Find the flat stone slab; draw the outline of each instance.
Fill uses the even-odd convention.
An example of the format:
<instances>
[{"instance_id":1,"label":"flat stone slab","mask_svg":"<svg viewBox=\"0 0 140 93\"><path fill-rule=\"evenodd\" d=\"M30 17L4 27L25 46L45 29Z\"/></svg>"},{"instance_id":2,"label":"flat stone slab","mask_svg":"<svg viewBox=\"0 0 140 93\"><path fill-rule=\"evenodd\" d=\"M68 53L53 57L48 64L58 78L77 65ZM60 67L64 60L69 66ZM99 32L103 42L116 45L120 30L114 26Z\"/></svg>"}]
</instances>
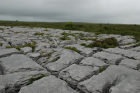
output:
<instances>
[{"instance_id":1,"label":"flat stone slab","mask_svg":"<svg viewBox=\"0 0 140 93\"><path fill-rule=\"evenodd\" d=\"M14 54L16 55L12 55L9 57L2 58L0 59L2 67L3 67L4 74L9 74L19 72L24 72L35 71L39 71L46 70L44 68L39 65L30 58L27 57L27 56L20 54Z\"/></svg>"},{"instance_id":2,"label":"flat stone slab","mask_svg":"<svg viewBox=\"0 0 140 93\"><path fill-rule=\"evenodd\" d=\"M59 73L59 78L63 78L62 79L67 81L69 83L73 85L77 85L77 83L81 81L91 77L93 75L95 75L99 73L100 72L100 68L98 67L84 66L82 66L74 64L72 65L67 68L63 70Z\"/></svg>"},{"instance_id":3,"label":"flat stone slab","mask_svg":"<svg viewBox=\"0 0 140 93\"><path fill-rule=\"evenodd\" d=\"M79 63L83 58L83 56L74 51L69 50L65 49L64 50L63 49L60 57L57 61L50 63L47 64L46 67L50 72L51 70L51 73L56 74L58 74L59 71L75 63Z\"/></svg>"},{"instance_id":4,"label":"flat stone slab","mask_svg":"<svg viewBox=\"0 0 140 93\"><path fill-rule=\"evenodd\" d=\"M46 76L50 75L50 73L46 71L32 71L28 72L22 72L10 74L4 75L0 75L0 93L18 93L18 91L19 91L21 87L31 84L31 78L37 78L43 75L43 76L46 75Z\"/></svg>"},{"instance_id":5,"label":"flat stone slab","mask_svg":"<svg viewBox=\"0 0 140 93\"><path fill-rule=\"evenodd\" d=\"M108 48L110 49L105 49L104 51L112 53L120 54L126 57L135 59L140 60L140 52L133 51L129 50L126 50L118 48Z\"/></svg>"},{"instance_id":6,"label":"flat stone slab","mask_svg":"<svg viewBox=\"0 0 140 93\"><path fill-rule=\"evenodd\" d=\"M11 48L9 49L0 49L0 58L12 55L13 54L18 54L22 52L20 52L16 49L15 48Z\"/></svg>"},{"instance_id":7,"label":"flat stone slab","mask_svg":"<svg viewBox=\"0 0 140 93\"><path fill-rule=\"evenodd\" d=\"M65 81L59 79L54 76L47 76L49 77L45 77L37 81L36 80L33 84L20 88L22 89L18 92L21 93L79 93L69 87L66 83Z\"/></svg>"},{"instance_id":8,"label":"flat stone slab","mask_svg":"<svg viewBox=\"0 0 140 93\"><path fill-rule=\"evenodd\" d=\"M122 56L118 55L105 52L99 52L93 55L93 57L95 57L105 61L106 63L111 64L115 64L113 65L118 64L119 64L119 62L124 58Z\"/></svg>"},{"instance_id":9,"label":"flat stone slab","mask_svg":"<svg viewBox=\"0 0 140 93\"><path fill-rule=\"evenodd\" d=\"M20 51L25 54L30 53L32 52L32 48L30 47L24 47L23 49L22 47Z\"/></svg>"},{"instance_id":10,"label":"flat stone slab","mask_svg":"<svg viewBox=\"0 0 140 93\"><path fill-rule=\"evenodd\" d=\"M112 65L110 66L106 69L106 70L101 73L97 75L94 75L89 79L79 83L77 87L81 90L85 92L86 93L139 93L140 79L140 73L138 71L124 67L125 66L118 66ZM138 83L135 82L139 81L138 82Z\"/></svg>"},{"instance_id":11,"label":"flat stone slab","mask_svg":"<svg viewBox=\"0 0 140 93\"><path fill-rule=\"evenodd\" d=\"M136 70L140 69L140 61L131 59L125 59L121 61L119 65L125 66Z\"/></svg>"},{"instance_id":12,"label":"flat stone slab","mask_svg":"<svg viewBox=\"0 0 140 93\"><path fill-rule=\"evenodd\" d=\"M75 47L76 48L81 52L79 53L85 56L92 56L93 52L94 54L93 49L89 48L84 48L86 47L76 44L72 45L68 45L65 47Z\"/></svg>"},{"instance_id":13,"label":"flat stone slab","mask_svg":"<svg viewBox=\"0 0 140 93\"><path fill-rule=\"evenodd\" d=\"M96 67L100 67L105 68L109 65L107 64L101 60L97 59L99 58L89 57L87 57L83 59L80 63L80 65L89 66Z\"/></svg>"},{"instance_id":14,"label":"flat stone slab","mask_svg":"<svg viewBox=\"0 0 140 93\"><path fill-rule=\"evenodd\" d=\"M36 61L40 56L40 53L29 53L26 55Z\"/></svg>"},{"instance_id":15,"label":"flat stone slab","mask_svg":"<svg viewBox=\"0 0 140 93\"><path fill-rule=\"evenodd\" d=\"M136 47L129 50L140 52L140 46Z\"/></svg>"}]
</instances>

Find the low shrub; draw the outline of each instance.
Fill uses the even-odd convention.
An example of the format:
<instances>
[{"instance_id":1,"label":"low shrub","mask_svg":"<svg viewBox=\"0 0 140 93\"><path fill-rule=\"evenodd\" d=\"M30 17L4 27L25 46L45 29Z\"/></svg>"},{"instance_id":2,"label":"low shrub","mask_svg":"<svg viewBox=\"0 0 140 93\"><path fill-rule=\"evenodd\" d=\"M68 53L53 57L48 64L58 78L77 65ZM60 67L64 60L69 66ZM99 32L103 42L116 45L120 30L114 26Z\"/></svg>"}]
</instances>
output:
<instances>
[{"instance_id":1,"label":"low shrub","mask_svg":"<svg viewBox=\"0 0 140 93\"><path fill-rule=\"evenodd\" d=\"M118 46L118 42L117 41L114 37L109 37L111 38L107 38L101 41L102 40L98 40L94 42L89 44L90 45L86 45L86 47L90 47L91 48L95 47L108 48L113 48L117 46Z\"/></svg>"}]
</instances>

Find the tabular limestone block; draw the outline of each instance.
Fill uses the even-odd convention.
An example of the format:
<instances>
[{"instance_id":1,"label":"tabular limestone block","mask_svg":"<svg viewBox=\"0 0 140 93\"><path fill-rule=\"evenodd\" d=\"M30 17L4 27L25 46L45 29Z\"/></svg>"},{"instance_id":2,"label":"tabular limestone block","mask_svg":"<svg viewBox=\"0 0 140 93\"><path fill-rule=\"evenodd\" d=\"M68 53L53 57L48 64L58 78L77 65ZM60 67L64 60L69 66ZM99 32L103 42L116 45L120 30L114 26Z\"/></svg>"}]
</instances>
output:
<instances>
[{"instance_id":1,"label":"tabular limestone block","mask_svg":"<svg viewBox=\"0 0 140 93\"><path fill-rule=\"evenodd\" d=\"M22 89L18 92L21 93L79 93L69 87L66 83L66 82L59 79L54 76L47 76L49 77L45 77L37 81L36 80L33 84L20 88Z\"/></svg>"},{"instance_id":2,"label":"tabular limestone block","mask_svg":"<svg viewBox=\"0 0 140 93\"><path fill-rule=\"evenodd\" d=\"M73 85L77 85L77 83L90 77L93 75L95 75L99 73L100 72L100 68L98 67L84 66L82 66L74 64L69 67L63 70L59 73L59 78L61 78L65 80L69 83Z\"/></svg>"},{"instance_id":3,"label":"tabular limestone block","mask_svg":"<svg viewBox=\"0 0 140 93\"><path fill-rule=\"evenodd\" d=\"M3 57L4 57L14 54L19 54L20 53L17 49L13 48L9 48L11 49L0 49L0 58Z\"/></svg>"},{"instance_id":4,"label":"tabular limestone block","mask_svg":"<svg viewBox=\"0 0 140 93\"><path fill-rule=\"evenodd\" d=\"M51 71L51 73L56 74L58 74L58 72L67 67L75 63L79 63L83 58L83 56L82 56L76 52L70 50L64 49L61 53L60 57L57 61L50 63L49 62L46 66L47 69Z\"/></svg>"},{"instance_id":5,"label":"tabular limestone block","mask_svg":"<svg viewBox=\"0 0 140 93\"><path fill-rule=\"evenodd\" d=\"M100 67L105 68L109 65L107 64L101 60L97 59L99 58L89 57L87 57L83 59L80 63L80 65L91 66L96 67Z\"/></svg>"},{"instance_id":6,"label":"tabular limestone block","mask_svg":"<svg viewBox=\"0 0 140 93\"><path fill-rule=\"evenodd\" d=\"M29 53L26 55L36 61L40 56L40 53Z\"/></svg>"},{"instance_id":7,"label":"tabular limestone block","mask_svg":"<svg viewBox=\"0 0 140 93\"><path fill-rule=\"evenodd\" d=\"M32 52L32 48L30 47L23 47L25 48L21 48L21 52L25 53L23 54L31 53Z\"/></svg>"},{"instance_id":8,"label":"tabular limestone block","mask_svg":"<svg viewBox=\"0 0 140 93\"><path fill-rule=\"evenodd\" d=\"M131 59L125 59L121 61L119 65L125 66L129 68L135 69L136 70L140 69L140 61Z\"/></svg>"},{"instance_id":9,"label":"tabular limestone block","mask_svg":"<svg viewBox=\"0 0 140 93\"><path fill-rule=\"evenodd\" d=\"M118 48L108 48L110 49L105 49L104 51L112 53L120 54L129 58L133 58L139 60L140 60L140 52L133 51L129 50L126 50Z\"/></svg>"},{"instance_id":10,"label":"tabular limestone block","mask_svg":"<svg viewBox=\"0 0 140 93\"><path fill-rule=\"evenodd\" d=\"M16 55L12 55L9 57L2 58L0 59L2 67L3 67L4 73L5 74L9 74L19 72L26 72L33 71L37 71L46 70L44 68L39 65L30 58L27 57L27 56L20 54L14 54Z\"/></svg>"},{"instance_id":11,"label":"tabular limestone block","mask_svg":"<svg viewBox=\"0 0 140 93\"><path fill-rule=\"evenodd\" d=\"M86 93L139 93L140 81L140 73L138 71L131 69L128 68L123 66L118 66L112 65L110 66L106 69L106 70L101 73L97 74L99 75L94 75L89 79L79 83L77 87L81 90L85 92Z\"/></svg>"},{"instance_id":12,"label":"tabular limestone block","mask_svg":"<svg viewBox=\"0 0 140 93\"><path fill-rule=\"evenodd\" d=\"M31 83L30 80L31 78L35 78L39 77L43 75L47 75L46 76L50 75L50 73L46 71L32 71L28 72L21 72L10 74L4 75L0 75L0 93L18 93L17 90L18 92L20 88L27 85Z\"/></svg>"},{"instance_id":13,"label":"tabular limestone block","mask_svg":"<svg viewBox=\"0 0 140 93\"><path fill-rule=\"evenodd\" d=\"M97 53L92 56L103 60L107 63L109 64L113 64L116 65L114 64L119 64L119 62L124 58L122 56L118 55L105 52L99 52Z\"/></svg>"}]
</instances>

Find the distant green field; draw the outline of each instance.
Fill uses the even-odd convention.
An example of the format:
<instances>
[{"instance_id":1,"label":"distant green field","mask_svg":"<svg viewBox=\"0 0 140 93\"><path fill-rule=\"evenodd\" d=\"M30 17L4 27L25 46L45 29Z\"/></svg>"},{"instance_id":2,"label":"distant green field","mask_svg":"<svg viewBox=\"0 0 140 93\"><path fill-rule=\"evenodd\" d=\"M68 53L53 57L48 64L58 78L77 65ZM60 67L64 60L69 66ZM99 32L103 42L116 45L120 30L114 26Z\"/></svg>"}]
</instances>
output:
<instances>
[{"instance_id":1,"label":"distant green field","mask_svg":"<svg viewBox=\"0 0 140 93\"><path fill-rule=\"evenodd\" d=\"M82 31L93 32L97 34L113 34L128 35L133 35L137 41L140 41L140 25L132 24L134 25L118 24L102 24L86 23L73 23L73 29L71 30L77 30ZM67 23L63 22L29 22L13 21L0 21L0 25L3 26L22 26L37 27L53 28L62 29L66 29L65 24Z\"/></svg>"}]
</instances>

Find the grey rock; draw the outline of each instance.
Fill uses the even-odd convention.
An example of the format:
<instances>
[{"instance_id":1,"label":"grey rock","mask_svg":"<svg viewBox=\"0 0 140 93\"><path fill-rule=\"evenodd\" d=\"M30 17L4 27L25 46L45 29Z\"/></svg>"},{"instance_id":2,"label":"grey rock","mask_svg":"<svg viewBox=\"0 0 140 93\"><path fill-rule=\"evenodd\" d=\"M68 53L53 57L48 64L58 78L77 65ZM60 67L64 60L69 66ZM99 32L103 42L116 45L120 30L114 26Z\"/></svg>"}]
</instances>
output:
<instances>
[{"instance_id":1,"label":"grey rock","mask_svg":"<svg viewBox=\"0 0 140 93\"><path fill-rule=\"evenodd\" d=\"M40 56L40 53L29 53L26 55L36 61Z\"/></svg>"},{"instance_id":2,"label":"grey rock","mask_svg":"<svg viewBox=\"0 0 140 93\"><path fill-rule=\"evenodd\" d=\"M134 80L133 80L129 79L131 80L127 79L122 81L119 83L119 84L114 87L113 87L108 91L111 93L139 93L140 91L140 81Z\"/></svg>"},{"instance_id":3,"label":"grey rock","mask_svg":"<svg viewBox=\"0 0 140 93\"><path fill-rule=\"evenodd\" d=\"M56 74L58 74L59 71L71 65L71 64L78 63L83 59L83 56L82 56L76 52L69 50L64 49L61 53L61 54L60 58L56 61L51 63L48 63L46 66L47 69L51 71L51 73Z\"/></svg>"},{"instance_id":4,"label":"grey rock","mask_svg":"<svg viewBox=\"0 0 140 93\"><path fill-rule=\"evenodd\" d=\"M50 47L50 44L48 43L39 43L36 45L35 52L37 52L45 50L47 50L45 49Z\"/></svg>"},{"instance_id":5,"label":"grey rock","mask_svg":"<svg viewBox=\"0 0 140 93\"><path fill-rule=\"evenodd\" d=\"M48 57L42 57L40 58L36 61L36 62L42 66L44 66L48 61Z\"/></svg>"},{"instance_id":6,"label":"grey rock","mask_svg":"<svg viewBox=\"0 0 140 93\"><path fill-rule=\"evenodd\" d=\"M103 72L97 75L92 76L90 79L84 81L79 83L77 87L86 93L139 93L137 92L135 91L139 91L139 85L137 82L135 85L134 80L139 82L140 78L140 73L137 71L121 66L112 66L114 65L110 66ZM125 89L119 89L117 88L121 88L120 87ZM134 83L132 83L130 87L130 84L132 82ZM126 80L125 81L125 82L122 81ZM133 89L131 88L134 87ZM127 91L130 90L132 91ZM127 81L129 82L126 82Z\"/></svg>"},{"instance_id":7,"label":"grey rock","mask_svg":"<svg viewBox=\"0 0 140 93\"><path fill-rule=\"evenodd\" d=\"M12 55L13 54L18 54L22 52L20 52L16 49L14 48L10 48L12 49L0 49L0 58Z\"/></svg>"},{"instance_id":8,"label":"grey rock","mask_svg":"<svg viewBox=\"0 0 140 93\"><path fill-rule=\"evenodd\" d=\"M125 59L121 61L119 65L125 66L136 70L140 69L140 61L131 59Z\"/></svg>"},{"instance_id":9,"label":"grey rock","mask_svg":"<svg viewBox=\"0 0 140 93\"><path fill-rule=\"evenodd\" d=\"M105 52L100 52L96 53L92 56L103 60L107 63L110 64L115 64L113 65L118 64L119 64L119 62L124 58L122 56L118 55Z\"/></svg>"},{"instance_id":10,"label":"grey rock","mask_svg":"<svg viewBox=\"0 0 140 93\"><path fill-rule=\"evenodd\" d=\"M9 57L2 58L0 59L2 67L3 67L4 73L5 74L9 74L18 72L37 71L46 70L44 68L39 65L31 59L25 56L26 55L18 54L14 54L16 55L12 55Z\"/></svg>"},{"instance_id":11,"label":"grey rock","mask_svg":"<svg viewBox=\"0 0 140 93\"><path fill-rule=\"evenodd\" d=\"M140 46L136 47L129 50L140 52Z\"/></svg>"},{"instance_id":12,"label":"grey rock","mask_svg":"<svg viewBox=\"0 0 140 93\"><path fill-rule=\"evenodd\" d=\"M90 48L86 48L83 46L76 44L72 45L68 45L64 47L73 47L77 48L80 52L80 54L82 54L84 56L92 56L93 52L94 53L92 49Z\"/></svg>"},{"instance_id":13,"label":"grey rock","mask_svg":"<svg viewBox=\"0 0 140 93\"><path fill-rule=\"evenodd\" d=\"M43 78L38 81L36 81L32 84L24 87L20 89L22 90L19 91L19 93L79 93L69 87L66 83L66 82L59 79L54 76L49 76L44 78Z\"/></svg>"},{"instance_id":14,"label":"grey rock","mask_svg":"<svg viewBox=\"0 0 140 93\"><path fill-rule=\"evenodd\" d=\"M25 48L22 48L19 50L25 54L30 53L32 52L32 48L30 47L23 47Z\"/></svg>"},{"instance_id":15,"label":"grey rock","mask_svg":"<svg viewBox=\"0 0 140 93\"><path fill-rule=\"evenodd\" d=\"M80 63L80 65L89 66L96 67L100 67L104 68L108 67L108 64L107 64L101 60L98 59L93 57L87 57L83 59Z\"/></svg>"},{"instance_id":16,"label":"grey rock","mask_svg":"<svg viewBox=\"0 0 140 93\"><path fill-rule=\"evenodd\" d=\"M129 44L131 45L127 45L119 46L119 48L124 49L130 49L134 47L136 45L134 44Z\"/></svg>"},{"instance_id":17,"label":"grey rock","mask_svg":"<svg viewBox=\"0 0 140 93\"><path fill-rule=\"evenodd\" d=\"M78 83L79 82L86 79L92 77L90 76L95 75L99 73L100 72L100 68L98 67L84 66L82 66L74 64L69 67L63 70L59 73L59 78L63 78L62 79L67 81L69 83L73 85L77 85Z\"/></svg>"},{"instance_id":18,"label":"grey rock","mask_svg":"<svg viewBox=\"0 0 140 93\"><path fill-rule=\"evenodd\" d=\"M140 60L140 52L133 51L129 50L126 50L118 48L108 48L110 49L105 49L104 51L112 53L114 53L122 55L126 57L135 59Z\"/></svg>"},{"instance_id":19,"label":"grey rock","mask_svg":"<svg viewBox=\"0 0 140 93\"><path fill-rule=\"evenodd\" d=\"M46 76L50 75L50 73L46 71L32 71L28 72L22 72L11 74L4 75L0 75L0 91L3 91L1 92L0 93L18 93L18 91L19 91L21 87L28 85L31 83L30 80L31 78L35 78L39 77L43 75L48 75Z\"/></svg>"}]
</instances>

